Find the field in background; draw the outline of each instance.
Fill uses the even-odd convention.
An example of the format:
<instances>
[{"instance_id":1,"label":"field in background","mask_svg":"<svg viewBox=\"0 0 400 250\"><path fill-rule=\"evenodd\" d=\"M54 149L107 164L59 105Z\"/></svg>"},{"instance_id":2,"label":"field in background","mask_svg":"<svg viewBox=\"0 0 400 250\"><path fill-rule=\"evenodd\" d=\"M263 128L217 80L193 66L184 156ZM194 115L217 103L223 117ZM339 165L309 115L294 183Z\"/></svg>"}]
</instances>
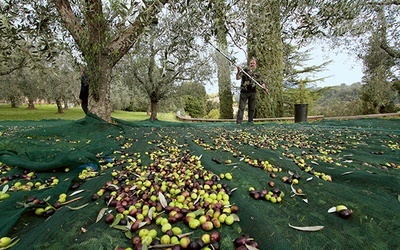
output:
<instances>
[{"instance_id":1,"label":"field in background","mask_svg":"<svg viewBox=\"0 0 400 250\"><path fill-rule=\"evenodd\" d=\"M35 109L32 110L28 109L26 105L19 106L18 108L11 108L9 104L5 105L0 105L0 120L10 120L8 121L17 120L49 120L53 119L72 120L76 120L84 118L84 113L80 107L73 107L66 110L61 114L57 113L57 106L54 104L41 104L35 105ZM137 121L149 119L149 116L144 112L136 112L118 111L114 111L111 115L112 117L128 121ZM171 113L158 113L158 119L164 121L177 121L175 114Z\"/></svg>"}]
</instances>

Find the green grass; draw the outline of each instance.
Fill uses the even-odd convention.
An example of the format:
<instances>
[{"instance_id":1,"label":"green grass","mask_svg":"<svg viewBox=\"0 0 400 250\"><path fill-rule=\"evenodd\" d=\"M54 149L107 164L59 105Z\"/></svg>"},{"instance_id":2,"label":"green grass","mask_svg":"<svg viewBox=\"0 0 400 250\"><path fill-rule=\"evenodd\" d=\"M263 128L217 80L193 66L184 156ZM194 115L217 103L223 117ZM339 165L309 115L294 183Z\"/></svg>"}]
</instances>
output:
<instances>
[{"instance_id":1,"label":"green grass","mask_svg":"<svg viewBox=\"0 0 400 250\"><path fill-rule=\"evenodd\" d=\"M23 105L16 108L11 108L10 104L2 104L0 107L0 120L14 121L27 120L50 120L54 119L69 120L76 120L84 118L85 114L80 107L74 107L64 111L64 113L57 113L57 106L54 104L36 104L34 110L27 109L27 105ZM117 111L113 111L111 116L118 119L129 121L139 121L149 119L149 116L144 112L137 112ZM175 122L178 121L173 113L158 113L158 119L164 121L171 121Z\"/></svg>"}]
</instances>

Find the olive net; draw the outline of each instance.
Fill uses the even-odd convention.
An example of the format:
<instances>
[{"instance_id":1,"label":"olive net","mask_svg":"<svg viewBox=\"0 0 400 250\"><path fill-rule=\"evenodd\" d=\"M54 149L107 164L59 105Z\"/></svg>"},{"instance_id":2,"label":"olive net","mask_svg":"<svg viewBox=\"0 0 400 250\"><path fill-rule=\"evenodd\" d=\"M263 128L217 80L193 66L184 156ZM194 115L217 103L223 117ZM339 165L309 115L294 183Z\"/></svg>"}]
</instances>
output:
<instances>
[{"instance_id":1,"label":"olive net","mask_svg":"<svg viewBox=\"0 0 400 250\"><path fill-rule=\"evenodd\" d=\"M157 121L128 122L114 119L112 123L106 123L94 116L90 115L79 121L48 120L44 121L0 122L0 159L1 163L0 200L0 237L12 237L12 249L139 249L153 248L170 249L179 243L184 250L187 238L192 242L186 249L235 249L234 242L247 244L236 249L351 249L400 249L399 231L400 227L400 119L325 120L309 123L262 123L237 125L230 123L176 123ZM331 208L344 204L340 212ZM210 241L204 235L212 236Z\"/></svg>"}]
</instances>

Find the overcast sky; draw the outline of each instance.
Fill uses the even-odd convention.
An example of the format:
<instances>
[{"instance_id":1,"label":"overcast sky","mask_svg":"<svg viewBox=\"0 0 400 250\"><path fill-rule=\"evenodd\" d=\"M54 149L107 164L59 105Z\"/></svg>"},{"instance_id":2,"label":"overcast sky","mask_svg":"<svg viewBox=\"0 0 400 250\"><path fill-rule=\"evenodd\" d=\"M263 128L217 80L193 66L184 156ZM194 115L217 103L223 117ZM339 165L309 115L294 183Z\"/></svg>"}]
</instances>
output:
<instances>
[{"instance_id":1,"label":"overcast sky","mask_svg":"<svg viewBox=\"0 0 400 250\"><path fill-rule=\"evenodd\" d=\"M363 75L362 70L362 63L360 60L356 60L356 57L353 57L348 54L344 53L338 53L334 51L330 53L324 52L320 52L314 49L314 53L311 54L313 58L309 63L317 65L326 61L333 60L326 68L328 70L318 73L317 78L319 77L332 76L321 82L317 82L317 87L321 87L341 85L343 83L350 85L357 82L361 82L361 79Z\"/></svg>"}]
</instances>

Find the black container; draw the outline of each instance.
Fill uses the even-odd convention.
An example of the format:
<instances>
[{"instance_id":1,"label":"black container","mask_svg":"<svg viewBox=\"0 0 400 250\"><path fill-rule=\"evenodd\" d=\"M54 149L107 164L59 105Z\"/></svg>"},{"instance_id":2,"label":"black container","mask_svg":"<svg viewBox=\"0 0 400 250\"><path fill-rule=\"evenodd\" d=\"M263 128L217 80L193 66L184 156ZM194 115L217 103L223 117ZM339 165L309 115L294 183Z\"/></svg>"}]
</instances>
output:
<instances>
[{"instance_id":1,"label":"black container","mask_svg":"<svg viewBox=\"0 0 400 250\"><path fill-rule=\"evenodd\" d=\"M294 105L295 107L295 123L303 122L307 122L308 106L308 104L296 104Z\"/></svg>"}]
</instances>

